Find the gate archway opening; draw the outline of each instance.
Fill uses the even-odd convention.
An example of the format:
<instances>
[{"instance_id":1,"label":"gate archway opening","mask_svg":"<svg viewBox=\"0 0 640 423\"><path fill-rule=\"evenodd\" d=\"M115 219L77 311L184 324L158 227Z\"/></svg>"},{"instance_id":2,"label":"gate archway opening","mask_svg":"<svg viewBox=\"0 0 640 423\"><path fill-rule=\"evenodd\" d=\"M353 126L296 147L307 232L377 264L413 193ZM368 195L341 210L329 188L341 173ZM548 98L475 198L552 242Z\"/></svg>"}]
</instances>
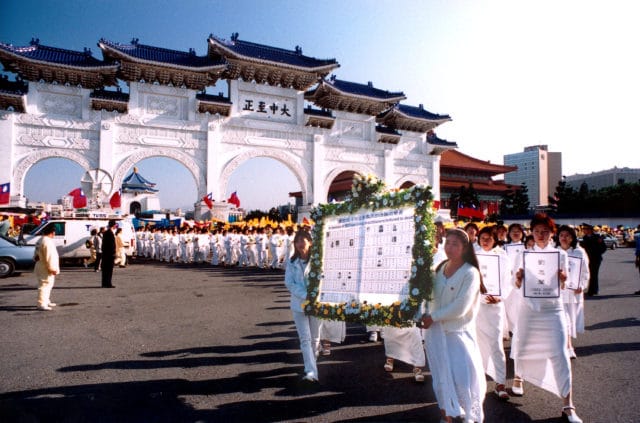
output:
<instances>
[{"instance_id":1,"label":"gate archway opening","mask_svg":"<svg viewBox=\"0 0 640 423\"><path fill-rule=\"evenodd\" d=\"M327 202L338 201L343 201L351 197L351 189L353 185L353 176L360 173L353 171L343 171L334 178L330 185L328 192Z\"/></svg>"},{"instance_id":2,"label":"gate archway opening","mask_svg":"<svg viewBox=\"0 0 640 423\"><path fill-rule=\"evenodd\" d=\"M73 190L81 187L80 182L86 171L81 165L68 158L52 157L43 159L39 161L29 168L24 178L24 195L29 205L34 205L41 202L56 204L58 200L67 195Z\"/></svg>"}]
</instances>

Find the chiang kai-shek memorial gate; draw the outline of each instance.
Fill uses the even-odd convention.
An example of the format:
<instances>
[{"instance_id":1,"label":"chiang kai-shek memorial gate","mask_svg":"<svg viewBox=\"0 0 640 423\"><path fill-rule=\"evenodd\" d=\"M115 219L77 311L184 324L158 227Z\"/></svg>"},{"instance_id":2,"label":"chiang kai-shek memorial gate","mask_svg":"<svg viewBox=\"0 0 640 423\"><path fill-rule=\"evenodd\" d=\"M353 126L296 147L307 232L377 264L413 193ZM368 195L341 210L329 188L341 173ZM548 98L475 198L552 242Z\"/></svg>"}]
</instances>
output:
<instances>
[{"instance_id":1,"label":"chiang kai-shek memorial gate","mask_svg":"<svg viewBox=\"0 0 640 423\"><path fill-rule=\"evenodd\" d=\"M330 75L340 64L334 59L319 59L303 55L301 47L289 50L239 40L237 32L228 40L211 35L208 39L208 53L198 57L194 50L178 51L140 44L136 39L126 44L101 39L98 43L104 60L95 59L89 50L75 51L43 45L37 39L22 48L0 42L0 61L6 71L16 74L16 82L5 78L0 81L0 183L11 182L12 205L23 201L25 176L33 165L48 158L66 158L80 165L94 181L94 194L107 201L120 185L137 162L152 157L167 157L178 161L189 170L197 187L196 218L210 211L200 199L210 193L216 202L211 212L215 217L225 217L229 205L223 202L230 176L243 163L255 157L267 157L281 162L295 175L301 190L300 212L304 214L313 205L327 201L333 181L346 173L372 174L385 180L389 187L405 187L414 184L431 185L435 198L439 200L439 173L440 153L457 145L436 137L432 130L451 118L447 115L432 114L420 106L401 104L407 97L401 92L390 92L366 84L344 81ZM219 81L227 81L228 95L206 93ZM128 94L115 88L124 81L128 86ZM129 212L128 205L122 204L123 212Z\"/></svg>"}]
</instances>

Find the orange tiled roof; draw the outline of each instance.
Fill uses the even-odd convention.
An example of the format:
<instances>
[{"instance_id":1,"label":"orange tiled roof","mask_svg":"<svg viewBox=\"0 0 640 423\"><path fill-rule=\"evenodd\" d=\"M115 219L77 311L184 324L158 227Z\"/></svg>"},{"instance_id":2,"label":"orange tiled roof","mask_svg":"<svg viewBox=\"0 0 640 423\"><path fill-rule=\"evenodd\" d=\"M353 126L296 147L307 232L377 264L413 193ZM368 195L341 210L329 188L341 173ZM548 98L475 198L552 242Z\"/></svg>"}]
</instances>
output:
<instances>
[{"instance_id":1,"label":"orange tiled roof","mask_svg":"<svg viewBox=\"0 0 640 423\"><path fill-rule=\"evenodd\" d=\"M473 170L484 173L489 173L495 175L511 172L517 170L517 166L508 166L490 163L490 162L477 159L452 149L446 151L441 155L440 168L464 169L469 170Z\"/></svg>"}]
</instances>

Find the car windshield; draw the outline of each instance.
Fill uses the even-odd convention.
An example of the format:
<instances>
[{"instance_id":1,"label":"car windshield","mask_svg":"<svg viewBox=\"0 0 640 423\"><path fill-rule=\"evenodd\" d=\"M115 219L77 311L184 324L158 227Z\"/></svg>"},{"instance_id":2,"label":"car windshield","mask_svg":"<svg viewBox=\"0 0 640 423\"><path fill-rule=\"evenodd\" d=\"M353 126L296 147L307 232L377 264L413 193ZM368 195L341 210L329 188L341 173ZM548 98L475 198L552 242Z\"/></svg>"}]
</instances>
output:
<instances>
[{"instance_id":1,"label":"car windshield","mask_svg":"<svg viewBox=\"0 0 640 423\"><path fill-rule=\"evenodd\" d=\"M0 235L1 238L15 245L18 245L18 239L7 235Z\"/></svg>"}]
</instances>

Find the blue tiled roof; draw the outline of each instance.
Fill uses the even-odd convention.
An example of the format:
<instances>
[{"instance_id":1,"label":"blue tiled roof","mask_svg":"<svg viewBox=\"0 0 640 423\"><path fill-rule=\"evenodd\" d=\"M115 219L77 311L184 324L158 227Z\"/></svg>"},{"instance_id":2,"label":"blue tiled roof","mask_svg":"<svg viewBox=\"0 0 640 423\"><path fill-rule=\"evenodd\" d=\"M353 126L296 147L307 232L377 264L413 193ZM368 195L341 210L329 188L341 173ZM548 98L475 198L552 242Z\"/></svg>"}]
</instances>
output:
<instances>
[{"instance_id":1,"label":"blue tiled roof","mask_svg":"<svg viewBox=\"0 0 640 423\"><path fill-rule=\"evenodd\" d=\"M333 77L328 80L323 80L322 83L329 85L336 89L345 93L383 100L398 100L406 98L405 94L402 92L392 92L385 90L375 88L371 82L367 84L363 84L341 80L340 80Z\"/></svg>"},{"instance_id":2,"label":"blue tiled roof","mask_svg":"<svg viewBox=\"0 0 640 423\"><path fill-rule=\"evenodd\" d=\"M231 40L227 40L211 35L209 38L210 46L213 45L239 56L277 63L285 64L293 66L311 69L322 67L340 67L335 59L317 59L302 54L302 49L298 47L294 50L289 50L258 44L237 39L237 34L234 34ZM226 55L218 50L218 54Z\"/></svg>"},{"instance_id":3,"label":"blue tiled roof","mask_svg":"<svg viewBox=\"0 0 640 423\"><path fill-rule=\"evenodd\" d=\"M28 93L28 84L21 80L10 81L6 75L0 78L0 92L17 95L22 95Z\"/></svg>"},{"instance_id":4,"label":"blue tiled roof","mask_svg":"<svg viewBox=\"0 0 640 423\"><path fill-rule=\"evenodd\" d=\"M17 47L10 44L5 44L0 42L0 50L20 56L30 60L83 68L112 67L113 65L97 59L93 57L91 52L88 48L83 51L76 51L41 45L38 40L32 40L29 46Z\"/></svg>"},{"instance_id":5,"label":"blue tiled roof","mask_svg":"<svg viewBox=\"0 0 640 423\"><path fill-rule=\"evenodd\" d=\"M157 192L158 190L154 188L156 184L151 182L147 180L138 173L136 168L133 173L123 180L122 187L123 190L146 191Z\"/></svg>"},{"instance_id":6,"label":"blue tiled roof","mask_svg":"<svg viewBox=\"0 0 640 423\"><path fill-rule=\"evenodd\" d=\"M227 103L231 104L231 100L227 97L225 97L222 95L216 95L203 93L200 93L196 94L196 99L203 101L213 102L220 103Z\"/></svg>"},{"instance_id":7,"label":"blue tiled roof","mask_svg":"<svg viewBox=\"0 0 640 423\"><path fill-rule=\"evenodd\" d=\"M104 46L116 50L121 53L130 57L146 61L170 64L186 67L197 68L206 68L224 65L224 60L216 61L212 60L209 56L197 56L193 49L187 52L168 49L141 44L135 39L129 44L113 42L105 39L100 39L98 45L104 50ZM104 55L108 56L108 52Z\"/></svg>"},{"instance_id":8,"label":"blue tiled roof","mask_svg":"<svg viewBox=\"0 0 640 423\"><path fill-rule=\"evenodd\" d=\"M441 115L432 113L424 109L421 105L418 107L401 104L396 105L396 109L409 117L422 119L429 120L450 120L450 115Z\"/></svg>"},{"instance_id":9,"label":"blue tiled roof","mask_svg":"<svg viewBox=\"0 0 640 423\"><path fill-rule=\"evenodd\" d=\"M93 91L90 95L91 98L96 98L101 99L118 101L125 102L129 101L129 93L124 93L120 91L115 91L102 89L98 89Z\"/></svg>"},{"instance_id":10,"label":"blue tiled roof","mask_svg":"<svg viewBox=\"0 0 640 423\"><path fill-rule=\"evenodd\" d=\"M450 147L456 147L457 149L457 143L438 138L434 131L429 131L427 134L427 142L431 144L436 145Z\"/></svg>"}]
</instances>

